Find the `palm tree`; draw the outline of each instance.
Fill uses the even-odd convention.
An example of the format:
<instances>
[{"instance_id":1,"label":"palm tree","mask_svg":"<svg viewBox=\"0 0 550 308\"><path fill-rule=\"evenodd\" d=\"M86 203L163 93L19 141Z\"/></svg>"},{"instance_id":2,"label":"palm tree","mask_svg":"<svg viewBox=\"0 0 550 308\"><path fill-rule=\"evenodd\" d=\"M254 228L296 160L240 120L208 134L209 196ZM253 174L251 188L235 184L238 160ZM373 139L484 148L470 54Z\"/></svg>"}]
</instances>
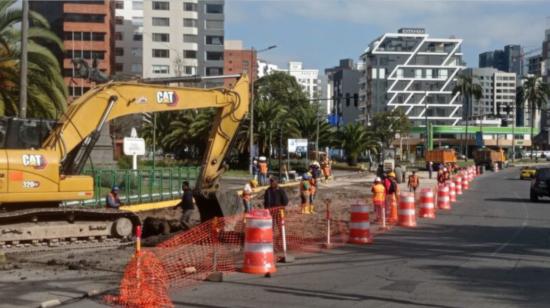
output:
<instances>
[{"instance_id":1,"label":"palm tree","mask_svg":"<svg viewBox=\"0 0 550 308\"><path fill-rule=\"evenodd\" d=\"M305 107L299 108L294 115L295 122L294 129L299 133L299 137L305 138L312 141L315 141L317 136L317 123L319 126L319 148L332 145L334 140L334 132L330 125L326 121L319 119L315 105L308 105Z\"/></svg>"},{"instance_id":2,"label":"palm tree","mask_svg":"<svg viewBox=\"0 0 550 308\"><path fill-rule=\"evenodd\" d=\"M464 74L460 74L457 78L456 83L453 89L452 94L453 96L459 93L462 97L464 105L467 108L465 116L466 120L466 127L464 147L464 154L467 160L468 150L468 134L469 122L471 117L472 109L472 96L477 100L481 99L482 93L482 89L480 85L476 83L473 83L472 77Z\"/></svg>"},{"instance_id":3,"label":"palm tree","mask_svg":"<svg viewBox=\"0 0 550 308\"><path fill-rule=\"evenodd\" d=\"M550 88L548 84L544 83L540 77L529 77L523 85L523 96L525 100L529 105L531 112L531 153L531 159L533 158L534 146L534 131L535 117L536 111L541 109L545 105L547 101L550 96Z\"/></svg>"},{"instance_id":4,"label":"palm tree","mask_svg":"<svg viewBox=\"0 0 550 308\"><path fill-rule=\"evenodd\" d=\"M380 147L373 134L366 129L365 126L360 123L351 123L342 127L337 133L338 145L344 150L347 157L348 164L352 166L356 165L360 154L368 150L376 152Z\"/></svg>"},{"instance_id":5,"label":"palm tree","mask_svg":"<svg viewBox=\"0 0 550 308\"><path fill-rule=\"evenodd\" d=\"M28 39L28 112L30 117L56 118L64 111L66 104L67 90L63 80L59 63L51 51L40 44L48 43L63 51L63 43L49 28L47 21L41 16L34 12L30 12L30 19L33 26L29 28ZM18 114L19 86L20 45L21 35L17 25L21 20L22 14L21 10L13 7L16 0L0 1L0 115L7 115L12 116Z\"/></svg>"}]
</instances>

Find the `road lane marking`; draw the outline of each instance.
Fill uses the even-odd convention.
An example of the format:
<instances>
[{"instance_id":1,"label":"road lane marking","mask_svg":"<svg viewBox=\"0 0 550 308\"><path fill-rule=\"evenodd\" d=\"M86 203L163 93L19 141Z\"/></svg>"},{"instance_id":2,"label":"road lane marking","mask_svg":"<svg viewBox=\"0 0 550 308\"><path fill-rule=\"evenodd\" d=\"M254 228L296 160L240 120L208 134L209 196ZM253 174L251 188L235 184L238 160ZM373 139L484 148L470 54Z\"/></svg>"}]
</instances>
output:
<instances>
[{"instance_id":1,"label":"road lane marking","mask_svg":"<svg viewBox=\"0 0 550 308\"><path fill-rule=\"evenodd\" d=\"M507 242L500 245L497 248L491 255L491 258L495 256L499 253L515 240L518 237L528 224L529 218L529 213L526 205L525 202L521 202L522 205L525 213L521 228L517 229L512 236ZM517 198L521 198L520 197L515 191L514 194Z\"/></svg>"}]
</instances>

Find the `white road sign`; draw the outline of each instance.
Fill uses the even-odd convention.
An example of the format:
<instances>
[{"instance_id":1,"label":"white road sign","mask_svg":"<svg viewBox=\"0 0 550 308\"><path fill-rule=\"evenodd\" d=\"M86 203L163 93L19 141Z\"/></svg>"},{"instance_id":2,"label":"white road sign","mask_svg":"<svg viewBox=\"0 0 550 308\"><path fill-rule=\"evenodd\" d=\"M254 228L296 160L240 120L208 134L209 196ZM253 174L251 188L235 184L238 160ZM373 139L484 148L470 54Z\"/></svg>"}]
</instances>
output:
<instances>
[{"instance_id":1,"label":"white road sign","mask_svg":"<svg viewBox=\"0 0 550 308\"><path fill-rule=\"evenodd\" d=\"M123 140L123 151L125 155L145 155L146 151L145 144L145 140L142 138L129 137L125 137Z\"/></svg>"},{"instance_id":2,"label":"white road sign","mask_svg":"<svg viewBox=\"0 0 550 308\"><path fill-rule=\"evenodd\" d=\"M305 153L307 152L308 140L306 139L288 139L288 152L291 153Z\"/></svg>"}]
</instances>

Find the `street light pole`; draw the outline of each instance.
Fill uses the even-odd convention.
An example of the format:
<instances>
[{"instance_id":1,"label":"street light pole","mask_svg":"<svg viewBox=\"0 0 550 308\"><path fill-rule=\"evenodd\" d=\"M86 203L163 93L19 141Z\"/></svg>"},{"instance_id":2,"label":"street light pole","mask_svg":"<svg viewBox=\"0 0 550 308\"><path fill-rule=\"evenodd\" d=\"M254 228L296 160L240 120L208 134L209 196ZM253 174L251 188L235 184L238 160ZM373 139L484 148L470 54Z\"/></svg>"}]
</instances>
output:
<instances>
[{"instance_id":1,"label":"street light pole","mask_svg":"<svg viewBox=\"0 0 550 308\"><path fill-rule=\"evenodd\" d=\"M318 161L320 160L319 149L319 112L320 102L318 99L317 103L316 114L316 140L315 144L316 150L316 160Z\"/></svg>"},{"instance_id":2,"label":"street light pole","mask_svg":"<svg viewBox=\"0 0 550 308\"><path fill-rule=\"evenodd\" d=\"M514 108L512 123L512 162L516 161L515 160L516 153L515 150L515 136L516 118L516 112L517 105L516 107L514 103L513 109Z\"/></svg>"},{"instance_id":3,"label":"street light pole","mask_svg":"<svg viewBox=\"0 0 550 308\"><path fill-rule=\"evenodd\" d=\"M277 47L277 45L273 45L258 51L253 47L251 47L250 60L250 76L251 80L250 85L251 85L250 94L250 112L249 147L249 172L252 176L253 163L254 157L253 147L254 149L254 135L253 137L254 129L254 86L256 74L256 55L261 52L267 51L273 49Z\"/></svg>"},{"instance_id":4,"label":"street light pole","mask_svg":"<svg viewBox=\"0 0 550 308\"><path fill-rule=\"evenodd\" d=\"M426 135L425 140L425 153L427 153L429 145L429 136L428 117L428 99L427 101L428 95L428 91L425 91L425 125L426 129L425 134Z\"/></svg>"},{"instance_id":5,"label":"street light pole","mask_svg":"<svg viewBox=\"0 0 550 308\"><path fill-rule=\"evenodd\" d=\"M29 5L28 0L22 0L22 12L21 35L21 48L20 71L20 88L19 117L26 118L27 114L27 81L28 57L27 53L28 47L28 40L29 18Z\"/></svg>"}]
</instances>

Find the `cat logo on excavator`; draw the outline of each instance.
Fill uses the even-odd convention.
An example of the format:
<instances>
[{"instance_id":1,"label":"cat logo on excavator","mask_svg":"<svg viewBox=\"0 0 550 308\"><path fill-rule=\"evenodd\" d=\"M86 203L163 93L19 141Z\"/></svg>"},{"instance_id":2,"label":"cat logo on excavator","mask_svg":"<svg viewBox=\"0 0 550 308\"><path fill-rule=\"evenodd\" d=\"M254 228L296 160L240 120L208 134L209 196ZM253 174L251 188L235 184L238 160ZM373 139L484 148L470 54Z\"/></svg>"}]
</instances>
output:
<instances>
[{"instance_id":1,"label":"cat logo on excavator","mask_svg":"<svg viewBox=\"0 0 550 308\"><path fill-rule=\"evenodd\" d=\"M157 94L157 103L162 104L166 104L169 106L174 106L178 103L178 98L177 94L173 91L158 91Z\"/></svg>"},{"instance_id":2,"label":"cat logo on excavator","mask_svg":"<svg viewBox=\"0 0 550 308\"><path fill-rule=\"evenodd\" d=\"M46 167L47 163L46 159L42 155L34 154L25 154L23 155L22 156L22 162L24 166L31 166L35 168L36 169L43 169Z\"/></svg>"}]
</instances>

